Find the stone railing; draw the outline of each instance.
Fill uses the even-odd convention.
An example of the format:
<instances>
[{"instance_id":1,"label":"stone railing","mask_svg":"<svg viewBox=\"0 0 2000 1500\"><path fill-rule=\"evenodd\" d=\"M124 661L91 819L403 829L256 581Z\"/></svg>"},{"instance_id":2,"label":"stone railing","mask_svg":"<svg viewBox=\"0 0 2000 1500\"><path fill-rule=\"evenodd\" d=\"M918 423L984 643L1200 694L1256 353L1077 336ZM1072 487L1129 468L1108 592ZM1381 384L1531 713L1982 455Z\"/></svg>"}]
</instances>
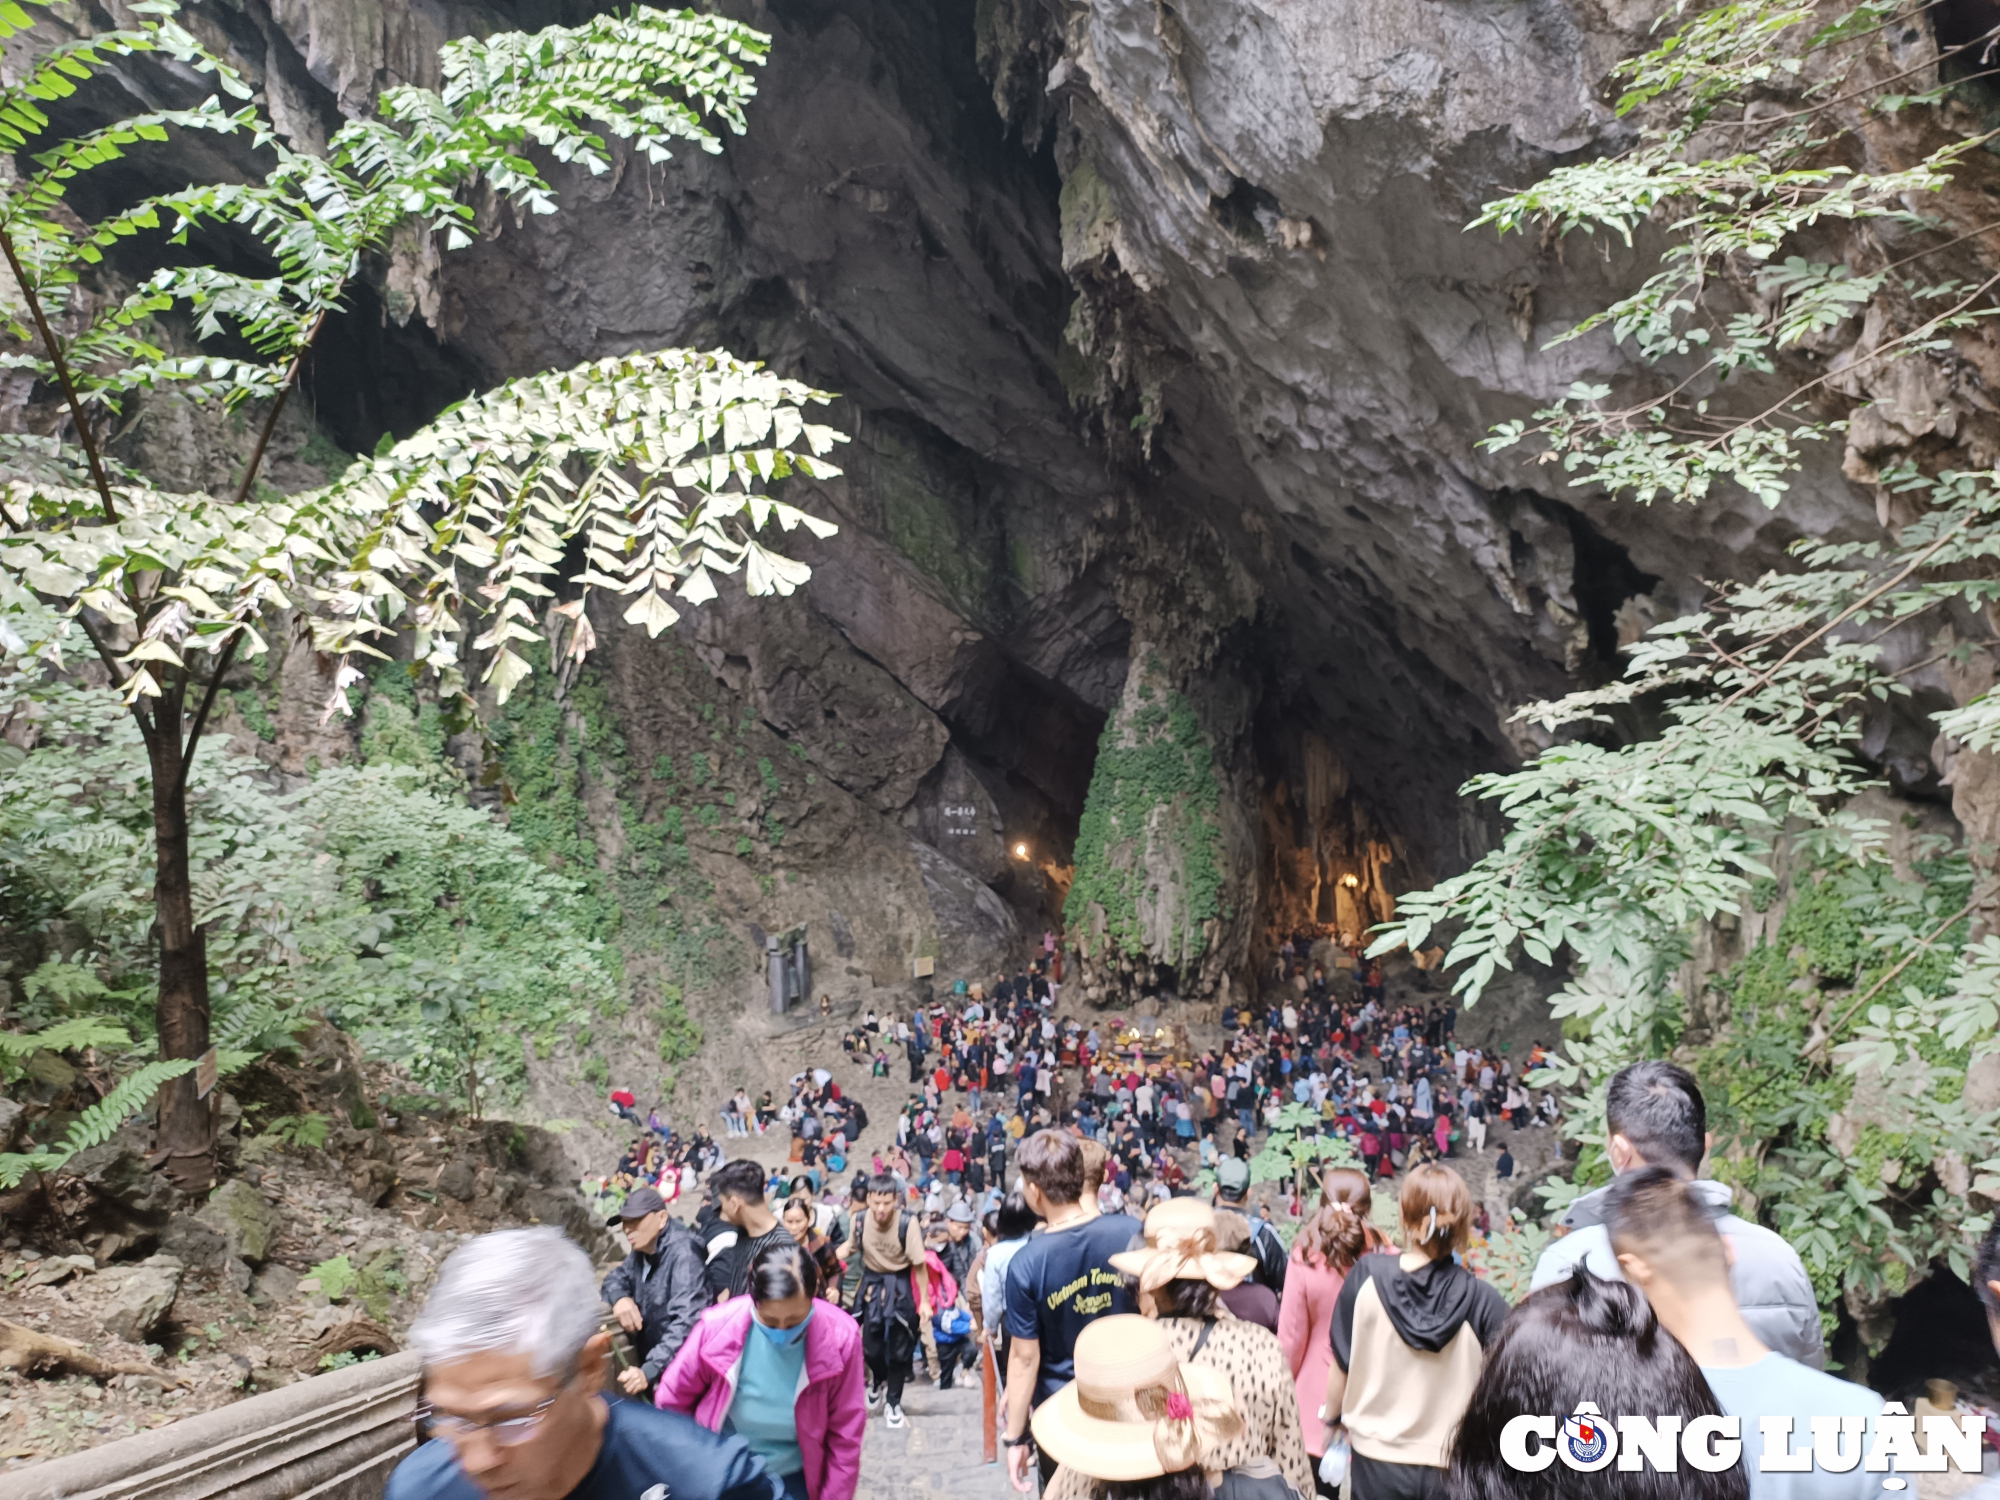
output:
<instances>
[{"instance_id":1,"label":"stone railing","mask_svg":"<svg viewBox=\"0 0 2000 1500\"><path fill-rule=\"evenodd\" d=\"M0 1500L380 1500L390 1470L414 1445L410 1421L419 1379L418 1356L406 1352L321 1375L135 1436L0 1477Z\"/></svg>"}]
</instances>

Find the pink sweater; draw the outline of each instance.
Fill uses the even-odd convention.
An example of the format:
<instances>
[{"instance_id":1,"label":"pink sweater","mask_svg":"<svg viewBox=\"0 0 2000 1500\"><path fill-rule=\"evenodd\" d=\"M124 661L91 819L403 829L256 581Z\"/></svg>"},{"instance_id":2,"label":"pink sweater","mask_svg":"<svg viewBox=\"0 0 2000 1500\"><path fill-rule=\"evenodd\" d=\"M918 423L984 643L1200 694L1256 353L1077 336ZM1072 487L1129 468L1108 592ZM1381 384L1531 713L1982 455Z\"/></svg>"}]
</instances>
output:
<instances>
[{"instance_id":1,"label":"pink sweater","mask_svg":"<svg viewBox=\"0 0 2000 1500\"><path fill-rule=\"evenodd\" d=\"M1324 1402L1329 1368L1332 1362L1330 1331L1335 1306L1345 1279L1343 1273L1295 1253L1287 1266L1277 1332L1294 1376L1299 1415L1307 1452L1317 1458L1324 1450L1325 1425L1317 1415Z\"/></svg>"},{"instance_id":2,"label":"pink sweater","mask_svg":"<svg viewBox=\"0 0 2000 1500\"><path fill-rule=\"evenodd\" d=\"M855 1500L862 1442L867 1420L860 1328L851 1315L824 1300L816 1300L807 1333L804 1377L796 1399L795 1412L808 1500ZM709 1430L719 1432L734 1400L745 1344L751 1333L752 1298L740 1295L707 1310L658 1382L655 1397L656 1406L688 1413Z\"/></svg>"}]
</instances>

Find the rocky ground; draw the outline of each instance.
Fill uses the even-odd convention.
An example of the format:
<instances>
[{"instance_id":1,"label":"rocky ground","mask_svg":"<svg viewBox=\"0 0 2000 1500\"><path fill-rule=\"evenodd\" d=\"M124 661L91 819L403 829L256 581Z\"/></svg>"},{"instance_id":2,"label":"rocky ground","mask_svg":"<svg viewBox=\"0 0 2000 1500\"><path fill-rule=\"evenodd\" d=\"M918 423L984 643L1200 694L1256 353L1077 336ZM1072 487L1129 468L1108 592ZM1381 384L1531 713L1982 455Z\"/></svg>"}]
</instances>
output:
<instances>
[{"instance_id":1,"label":"rocky ground","mask_svg":"<svg viewBox=\"0 0 2000 1500\"><path fill-rule=\"evenodd\" d=\"M534 1126L376 1115L368 1128L330 1124L322 1144L289 1143L238 1124L226 1137L227 1179L205 1203L183 1198L145 1168L143 1125L73 1160L74 1172L35 1193L9 1195L0 1247L0 1466L17 1467L122 1436L396 1348L443 1258L466 1237L497 1227L555 1222L596 1251L609 1251L609 1240L585 1213L557 1136ZM295 1110L316 1103L333 1112L344 1061L310 1045L298 1067L270 1064L236 1082L246 1095L280 1093Z\"/></svg>"}]
</instances>

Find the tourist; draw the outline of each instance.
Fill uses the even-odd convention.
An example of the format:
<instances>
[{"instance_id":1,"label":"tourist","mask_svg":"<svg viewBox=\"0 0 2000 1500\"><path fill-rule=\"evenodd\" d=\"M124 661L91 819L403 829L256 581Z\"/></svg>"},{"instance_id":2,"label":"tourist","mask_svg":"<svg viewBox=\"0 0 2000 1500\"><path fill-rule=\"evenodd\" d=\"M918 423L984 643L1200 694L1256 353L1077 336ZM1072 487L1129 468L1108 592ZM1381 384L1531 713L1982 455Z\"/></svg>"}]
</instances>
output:
<instances>
[{"instance_id":1,"label":"tourist","mask_svg":"<svg viewBox=\"0 0 2000 1500\"><path fill-rule=\"evenodd\" d=\"M933 1316L921 1226L916 1216L901 1211L902 1195L893 1177L877 1177L868 1187L866 1212L856 1216L853 1237L843 1249L842 1259L851 1270L858 1259L863 1268L855 1305L861 1328L868 1376L866 1396L867 1410L884 1410L886 1426L899 1429L906 1424L901 1399L921 1330Z\"/></svg>"},{"instance_id":2,"label":"tourist","mask_svg":"<svg viewBox=\"0 0 2000 1500\"><path fill-rule=\"evenodd\" d=\"M1145 1219L1143 1247L1111 1256L1112 1267L1133 1279L1140 1312L1159 1321L1178 1360L1220 1372L1230 1382L1243 1428L1212 1455L1211 1467L1253 1469L1260 1459L1271 1461L1302 1496L1313 1493L1313 1468L1305 1451L1289 1366L1276 1336L1269 1330L1227 1315L1218 1293L1241 1284L1256 1268L1254 1257L1217 1250L1215 1209L1197 1199L1179 1198L1153 1208ZM1049 1492L1053 1500L1064 1500L1060 1477Z\"/></svg>"},{"instance_id":3,"label":"tourist","mask_svg":"<svg viewBox=\"0 0 2000 1500\"><path fill-rule=\"evenodd\" d=\"M1098 1215L1094 1201L1081 1201L1086 1166L1079 1141L1052 1128L1023 1141L1017 1160L1025 1200L1046 1226L1015 1255L1007 1269L1004 1325L1010 1341L1006 1439L1009 1476L1017 1491L1028 1491L1027 1447L1031 1412L1073 1378L1073 1358L1077 1337L1097 1317L1130 1312L1135 1304L1123 1278L1110 1265L1110 1256L1125 1249L1141 1231L1140 1222L1126 1215ZM1044 1452L1040 1459L1044 1487L1053 1478L1055 1459Z\"/></svg>"},{"instance_id":4,"label":"tourist","mask_svg":"<svg viewBox=\"0 0 2000 1500\"><path fill-rule=\"evenodd\" d=\"M1446 1488L1450 1500L1747 1500L1753 1489L1743 1463L1712 1473L1681 1462L1676 1473L1647 1467L1632 1472L1615 1465L1583 1473L1558 1460L1535 1473L1516 1469L1504 1459L1502 1434L1508 1422L1522 1415L1565 1419L1587 1400L1614 1422L1620 1414L1643 1414L1656 1423L1675 1416L1685 1422L1724 1414L1686 1349L1662 1328L1645 1299L1631 1285L1598 1279L1582 1268L1572 1278L1530 1296L1510 1317L1486 1361L1452 1445Z\"/></svg>"},{"instance_id":5,"label":"tourist","mask_svg":"<svg viewBox=\"0 0 2000 1500\"><path fill-rule=\"evenodd\" d=\"M1353 1500L1442 1500L1450 1437L1465 1410L1483 1363L1509 1313L1499 1293L1458 1262L1470 1239L1471 1196L1458 1174L1443 1164L1427 1164L1410 1171L1400 1191L1399 1212L1403 1253L1364 1254L1347 1273L1329 1331L1332 1354L1324 1401L1325 1421L1345 1427L1351 1451Z\"/></svg>"},{"instance_id":6,"label":"tourist","mask_svg":"<svg viewBox=\"0 0 2000 1500\"><path fill-rule=\"evenodd\" d=\"M1690 1189L1719 1217L1716 1228L1731 1242L1733 1287L1738 1306L1763 1345L1815 1369L1824 1364L1818 1300L1798 1253L1775 1232L1726 1212L1734 1191L1720 1181L1694 1180ZM1709 1148L1703 1096L1692 1074L1671 1062L1647 1061L1622 1068L1610 1081L1606 1106L1606 1154L1614 1175L1645 1166L1663 1167L1692 1180ZM1574 1199L1561 1221L1567 1232L1541 1254L1530 1285L1535 1291L1565 1278L1574 1264L1585 1263L1599 1278L1616 1279L1620 1273L1603 1220L1609 1186Z\"/></svg>"},{"instance_id":7,"label":"tourist","mask_svg":"<svg viewBox=\"0 0 2000 1500\"><path fill-rule=\"evenodd\" d=\"M1808 1473L1762 1473L1763 1418L1790 1417L1795 1449L1817 1420L1850 1415L1868 1419L1869 1438L1885 1403L1872 1390L1833 1377L1770 1349L1736 1303L1730 1257L1709 1196L1668 1166L1641 1166L1622 1172L1603 1201L1604 1220L1623 1275L1643 1292L1659 1322L1693 1358L1723 1413L1742 1418L1743 1466L1749 1473L1749 1500L1870 1500L1884 1493L1886 1475L1858 1467L1842 1475L1815 1464Z\"/></svg>"},{"instance_id":8,"label":"tourist","mask_svg":"<svg viewBox=\"0 0 2000 1500\"><path fill-rule=\"evenodd\" d=\"M408 1337L422 1364L421 1395L412 1420L423 1442L397 1465L386 1486L385 1500L629 1500L653 1493L679 1500L775 1500L774 1480L742 1435L720 1436L680 1413L662 1412L637 1401L604 1399L610 1335L599 1330L598 1287L588 1256L552 1226L486 1234L462 1246L447 1259Z\"/></svg>"},{"instance_id":9,"label":"tourist","mask_svg":"<svg viewBox=\"0 0 2000 1500\"><path fill-rule=\"evenodd\" d=\"M799 1244L773 1243L760 1252L749 1267L748 1294L710 1309L659 1383L656 1406L691 1415L710 1431L729 1430L743 1437L770 1473L784 1480L783 1500L855 1500L867 1414L859 1359L860 1331L853 1317L821 1300L818 1264Z\"/></svg>"},{"instance_id":10,"label":"tourist","mask_svg":"<svg viewBox=\"0 0 2000 1500\"><path fill-rule=\"evenodd\" d=\"M1293 1377L1295 1398L1307 1453L1317 1462L1326 1450L1325 1426L1318 1414L1324 1399L1331 1360L1331 1328L1335 1307L1347 1273L1362 1254L1380 1249L1363 1214L1370 1194L1367 1181L1357 1172L1328 1173L1329 1198L1310 1221L1301 1226L1293 1242L1277 1332ZM1356 1209L1352 1197L1358 1196L1363 1207Z\"/></svg>"},{"instance_id":11,"label":"tourist","mask_svg":"<svg viewBox=\"0 0 2000 1500\"><path fill-rule=\"evenodd\" d=\"M614 1222L622 1228L629 1252L603 1279L601 1294L622 1329L631 1336L640 1365L619 1370L618 1386L629 1395L644 1395L676 1355L708 1300L702 1255L686 1227L672 1218L658 1191L641 1186L628 1194Z\"/></svg>"},{"instance_id":12,"label":"tourist","mask_svg":"<svg viewBox=\"0 0 2000 1500\"><path fill-rule=\"evenodd\" d=\"M1121 1315L1101 1318L1082 1331L1074 1350L1075 1377L1036 1409L1033 1439L1059 1466L1050 1472L1069 1494L1089 1493L1095 1500L1211 1500L1209 1468L1219 1448L1237 1435L1243 1425L1229 1381L1215 1370L1181 1362L1162 1327L1141 1318Z\"/></svg>"},{"instance_id":13,"label":"tourist","mask_svg":"<svg viewBox=\"0 0 2000 1500\"><path fill-rule=\"evenodd\" d=\"M993 1350L997 1374L1003 1384L1007 1373L1009 1346L1004 1327L1007 1270L1013 1258L1026 1243L1036 1227L1037 1217L1018 1188L987 1214L985 1228L992 1236L979 1268L980 1322L987 1345ZM1001 1408L1000 1423L1005 1426L1005 1407Z\"/></svg>"},{"instance_id":14,"label":"tourist","mask_svg":"<svg viewBox=\"0 0 2000 1500\"><path fill-rule=\"evenodd\" d=\"M813 1259L818 1273L818 1295L830 1301L837 1301L842 1277L842 1268L833 1239L818 1227L819 1213L811 1198L797 1193L795 1187L795 1195L788 1199L781 1220L794 1241Z\"/></svg>"},{"instance_id":15,"label":"tourist","mask_svg":"<svg viewBox=\"0 0 2000 1500\"><path fill-rule=\"evenodd\" d=\"M766 1204L766 1171L752 1160L742 1159L731 1162L715 1172L709 1184L719 1218L737 1232L735 1241L711 1256L707 1268L707 1283L717 1301L742 1295L747 1284L750 1262L770 1243L792 1243L792 1237Z\"/></svg>"}]
</instances>

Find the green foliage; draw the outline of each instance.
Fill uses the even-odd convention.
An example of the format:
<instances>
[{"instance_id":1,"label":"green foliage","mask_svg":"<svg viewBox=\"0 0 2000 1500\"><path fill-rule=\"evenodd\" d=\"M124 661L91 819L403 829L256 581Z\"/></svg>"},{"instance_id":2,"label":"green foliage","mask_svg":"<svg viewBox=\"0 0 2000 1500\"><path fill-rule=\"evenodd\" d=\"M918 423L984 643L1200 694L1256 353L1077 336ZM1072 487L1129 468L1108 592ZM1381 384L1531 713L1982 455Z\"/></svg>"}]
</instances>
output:
<instances>
[{"instance_id":1,"label":"green foliage","mask_svg":"<svg viewBox=\"0 0 2000 1500\"><path fill-rule=\"evenodd\" d=\"M1310 1180L1316 1171L1340 1167L1361 1167L1361 1158L1345 1137L1320 1133L1324 1123L1319 1111L1309 1106L1293 1103L1284 1105L1263 1146L1250 1158L1251 1182Z\"/></svg>"},{"instance_id":2,"label":"green foliage","mask_svg":"<svg viewBox=\"0 0 2000 1500\"><path fill-rule=\"evenodd\" d=\"M1531 1222L1522 1210L1515 1209L1508 1223L1495 1226L1482 1242L1476 1242L1466 1258L1474 1271L1491 1283L1509 1302L1518 1305L1529 1294L1536 1262L1553 1237L1550 1230Z\"/></svg>"},{"instance_id":3,"label":"green foliage","mask_svg":"<svg viewBox=\"0 0 2000 1500\"><path fill-rule=\"evenodd\" d=\"M291 1147L317 1150L323 1148L330 1134L331 1120L323 1114L309 1113L301 1116L284 1115L271 1120L260 1134Z\"/></svg>"},{"instance_id":4,"label":"green foliage","mask_svg":"<svg viewBox=\"0 0 2000 1500\"><path fill-rule=\"evenodd\" d=\"M1076 839L1076 872L1065 906L1065 920L1080 933L1096 932L1094 910L1102 912L1104 938L1111 950L1137 956L1147 953L1148 915L1153 908L1165 913L1177 939L1171 950L1149 954L1156 959L1181 965L1200 957L1208 943L1203 924L1221 913L1220 787L1215 777L1213 752L1193 710L1178 693L1168 692L1164 705L1141 697L1136 708L1121 707L1103 731ZM1172 869L1179 879L1158 888L1162 869ZM1150 664L1135 664L1134 671L1150 671Z\"/></svg>"},{"instance_id":5,"label":"green foliage","mask_svg":"<svg viewBox=\"0 0 2000 1500\"><path fill-rule=\"evenodd\" d=\"M517 835L416 769L392 764L328 769L295 793L274 792L254 762L227 754L198 762L188 791L196 912L207 928L216 1043L233 1063L286 1045L315 1010L357 1034L371 1052L403 1065L422 1087L472 1103L468 1086L506 1099L522 1082L521 1035L556 1033L616 988L615 974L590 934L577 883L547 870ZM24 981L28 1018L56 1022L71 1005L94 1016L119 1003L117 1040L151 1033L152 818L144 748L112 691L78 688L29 664L0 676L0 698L33 706L44 739L0 784L0 894L16 933L46 932L84 943L69 962L46 961ZM30 640L56 623L30 609L11 618Z\"/></svg>"},{"instance_id":6,"label":"green foliage","mask_svg":"<svg viewBox=\"0 0 2000 1500\"><path fill-rule=\"evenodd\" d=\"M161 1085L194 1069L191 1060L151 1062L122 1080L95 1105L78 1118L58 1145L25 1153L0 1153L0 1188L15 1188L28 1173L57 1173L74 1155L108 1141L131 1117L146 1107Z\"/></svg>"},{"instance_id":7,"label":"green foliage","mask_svg":"<svg viewBox=\"0 0 2000 1500\"><path fill-rule=\"evenodd\" d=\"M1496 805L1510 825L1501 845L1456 879L1405 898L1373 951L1422 946L1441 930L1468 1005L1519 952L1544 963L1566 959L1573 978L1554 1003L1566 1041L1542 1079L1573 1090L1564 1131L1582 1144L1576 1179L1544 1193L1553 1204L1602 1175L1602 1089L1624 1062L1671 1052L1699 1071L1716 1129L1715 1169L1804 1255L1824 1308L1894 1292L1941 1255L1962 1277L1975 1230L1963 1196L1998 1123L1962 1107L1962 1077L2000 1023L2000 937L1968 943L1974 875L1964 851L1927 850L1901 875L1885 857L1887 830L1850 810L1874 773L1856 752L1871 707L1910 696L1912 675L1964 651L1946 623L2000 599L2000 497L1991 474L1900 467L1881 478L1917 518L1879 542L1799 542L1788 567L1717 590L1702 611L1659 625L1632 648L1621 680L1517 714L1564 739L1517 772L1477 778L1466 790ZM1976 316L1976 291L1903 277L1900 270L1956 242L1943 186L1974 146L1939 115L1930 156L1908 169L1878 175L1837 166L1851 71L1894 10L1875 0L1838 12L1746 1L1704 9L1623 70L1635 143L1624 153L1560 168L1534 187L1488 206L1479 222L1509 230L1612 232L1628 243L1650 221L1666 245L1655 275L1556 341L1604 327L1658 369L1623 406L1595 386L1493 434L1493 452L1535 439L1533 458L1612 495L1698 503L1727 481L1775 506L1809 445L1845 428L1803 400L1820 378L1775 403L1765 388L1731 412L1737 372L1783 375L1790 351L1866 312L1879 330L1845 368L1941 355ZM1782 926L1702 996L1682 982L1702 922L1774 909L1792 871ZM1831 219L1870 223L1898 257L1883 271L1823 263L1825 238L1808 232ZM1934 730L1978 750L2000 747L2000 700L1991 695L1931 719ZM1936 652L1885 651L1885 637L1933 632ZM1935 94L1875 102L1898 110L1935 102Z\"/></svg>"},{"instance_id":8,"label":"green foliage","mask_svg":"<svg viewBox=\"0 0 2000 1500\"><path fill-rule=\"evenodd\" d=\"M356 1272L347 1255L343 1253L319 1263L310 1268L305 1279L317 1279L322 1294L335 1303L344 1300L356 1284Z\"/></svg>"}]
</instances>

